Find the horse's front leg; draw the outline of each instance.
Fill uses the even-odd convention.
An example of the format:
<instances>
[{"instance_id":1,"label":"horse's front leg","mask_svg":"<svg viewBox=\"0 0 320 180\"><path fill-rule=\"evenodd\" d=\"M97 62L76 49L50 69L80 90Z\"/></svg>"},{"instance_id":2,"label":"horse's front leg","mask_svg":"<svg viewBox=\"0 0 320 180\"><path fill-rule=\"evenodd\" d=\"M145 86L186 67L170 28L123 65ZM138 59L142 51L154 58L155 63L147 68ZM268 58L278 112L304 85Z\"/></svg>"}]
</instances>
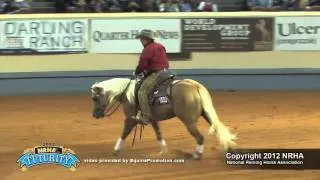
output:
<instances>
[{"instance_id":1,"label":"horse's front leg","mask_svg":"<svg viewBox=\"0 0 320 180\"><path fill-rule=\"evenodd\" d=\"M112 154L117 155L118 155L119 151L120 152L124 145L125 141L125 140L128 136L132 130L137 124L136 121L135 121L128 117L124 122L124 126L121 137L119 137L114 147L114 153Z\"/></svg>"},{"instance_id":2,"label":"horse's front leg","mask_svg":"<svg viewBox=\"0 0 320 180\"><path fill-rule=\"evenodd\" d=\"M161 130L160 129L159 124L156 120L152 120L154 121L151 121L152 126L155 132L157 140L159 144L160 148L160 153L159 153L160 155L166 153L168 150L167 145L165 141L162 136Z\"/></svg>"}]
</instances>

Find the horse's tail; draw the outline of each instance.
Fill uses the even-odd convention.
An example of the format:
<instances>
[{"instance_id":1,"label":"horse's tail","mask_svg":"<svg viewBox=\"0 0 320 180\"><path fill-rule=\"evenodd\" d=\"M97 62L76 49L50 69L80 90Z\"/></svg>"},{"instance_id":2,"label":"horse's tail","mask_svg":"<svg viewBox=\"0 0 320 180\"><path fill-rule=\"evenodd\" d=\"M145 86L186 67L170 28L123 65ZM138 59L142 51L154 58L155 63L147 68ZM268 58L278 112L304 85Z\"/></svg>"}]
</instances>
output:
<instances>
[{"instance_id":1,"label":"horse's tail","mask_svg":"<svg viewBox=\"0 0 320 180\"><path fill-rule=\"evenodd\" d=\"M230 132L228 127L226 126L220 121L215 109L213 105L211 96L207 89L201 84L196 81L188 79L187 81L191 82L191 83L196 85L201 99L201 102L203 110L205 117L209 121L211 125L209 129L209 135L213 135L215 134L219 142L223 147L226 150L231 147L235 146L237 144L234 142L237 138L237 135L233 134Z\"/></svg>"}]
</instances>

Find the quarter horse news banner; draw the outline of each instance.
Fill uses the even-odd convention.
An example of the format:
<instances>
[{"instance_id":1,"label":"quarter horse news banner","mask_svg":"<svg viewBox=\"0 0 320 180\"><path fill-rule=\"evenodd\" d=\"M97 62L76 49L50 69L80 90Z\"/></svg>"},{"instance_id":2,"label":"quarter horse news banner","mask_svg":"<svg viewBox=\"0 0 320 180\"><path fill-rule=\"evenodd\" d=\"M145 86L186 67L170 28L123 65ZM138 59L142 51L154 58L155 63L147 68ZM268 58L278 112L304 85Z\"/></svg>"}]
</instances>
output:
<instances>
[{"instance_id":1,"label":"quarter horse news banner","mask_svg":"<svg viewBox=\"0 0 320 180\"><path fill-rule=\"evenodd\" d=\"M62 20L57 19L53 20L24 20L4 21L0 22L1 31L0 32L1 41L0 46L1 52L10 52L14 53L21 52L82 52L87 50L88 20L84 19L70 20Z\"/></svg>"}]
</instances>

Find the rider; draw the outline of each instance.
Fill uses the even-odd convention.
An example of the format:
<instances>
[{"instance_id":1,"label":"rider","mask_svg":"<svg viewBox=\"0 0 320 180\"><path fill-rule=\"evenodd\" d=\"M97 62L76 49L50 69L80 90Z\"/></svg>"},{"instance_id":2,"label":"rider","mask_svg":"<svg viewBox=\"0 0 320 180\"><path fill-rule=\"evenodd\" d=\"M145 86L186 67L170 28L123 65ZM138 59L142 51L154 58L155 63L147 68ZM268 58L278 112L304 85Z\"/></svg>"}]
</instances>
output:
<instances>
[{"instance_id":1,"label":"rider","mask_svg":"<svg viewBox=\"0 0 320 180\"><path fill-rule=\"evenodd\" d=\"M138 93L138 97L140 108L135 116L131 117L144 124L148 124L151 117L151 111L149 106L148 97L149 93L154 89L155 85L157 85L159 80L159 74L163 71L169 68L169 64L167 55L165 47L161 44L154 41L154 31L147 29L143 29L137 37L140 41L144 47L140 57L139 63L134 74L139 76L142 74L144 78L143 82L140 88Z\"/></svg>"}]
</instances>

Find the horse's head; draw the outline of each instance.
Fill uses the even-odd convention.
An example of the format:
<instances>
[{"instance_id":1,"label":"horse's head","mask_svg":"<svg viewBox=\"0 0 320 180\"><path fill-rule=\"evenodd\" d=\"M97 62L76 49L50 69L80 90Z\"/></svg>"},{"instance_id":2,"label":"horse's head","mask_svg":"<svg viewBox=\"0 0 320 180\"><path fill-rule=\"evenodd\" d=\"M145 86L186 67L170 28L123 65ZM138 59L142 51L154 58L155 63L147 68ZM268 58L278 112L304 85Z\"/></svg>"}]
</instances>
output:
<instances>
[{"instance_id":1,"label":"horse's head","mask_svg":"<svg viewBox=\"0 0 320 180\"><path fill-rule=\"evenodd\" d=\"M104 113L107 106L107 98L102 87L100 87L94 86L96 87L92 87L91 92L92 92L93 108L92 115L97 119L104 117Z\"/></svg>"},{"instance_id":2,"label":"horse's head","mask_svg":"<svg viewBox=\"0 0 320 180\"><path fill-rule=\"evenodd\" d=\"M105 116L105 110L109 105L112 106L115 101L120 101L120 98L124 92L126 88L129 85L130 79L120 78L114 78L112 79L93 84L91 87L92 96L93 104L93 110L92 115L97 119L101 118Z\"/></svg>"}]
</instances>

